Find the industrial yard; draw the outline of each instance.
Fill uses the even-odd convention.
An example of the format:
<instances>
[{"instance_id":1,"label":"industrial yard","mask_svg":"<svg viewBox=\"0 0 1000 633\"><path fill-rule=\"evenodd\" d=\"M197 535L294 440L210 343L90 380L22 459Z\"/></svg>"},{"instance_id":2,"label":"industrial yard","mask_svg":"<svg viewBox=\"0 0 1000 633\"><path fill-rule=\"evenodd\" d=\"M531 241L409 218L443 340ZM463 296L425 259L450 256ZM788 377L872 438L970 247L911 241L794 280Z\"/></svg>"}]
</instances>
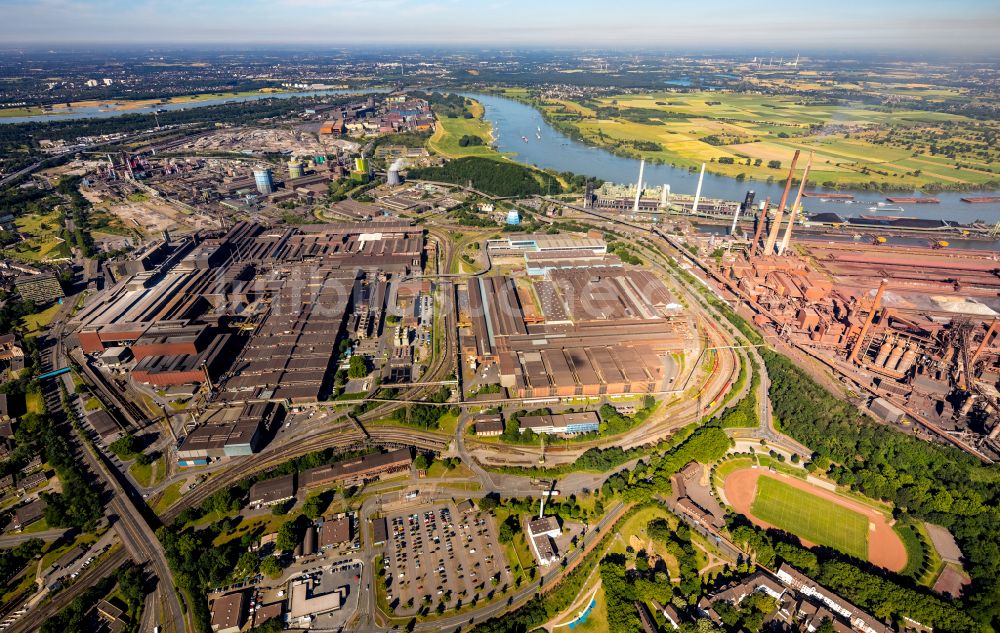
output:
<instances>
[{"instance_id":1,"label":"industrial yard","mask_svg":"<svg viewBox=\"0 0 1000 633\"><path fill-rule=\"evenodd\" d=\"M979 631L995 623L987 598L997 592L994 465L1000 458L1000 222L995 222L993 122L983 119L990 69L964 61L922 86L888 63L795 61L685 55L661 64L644 55L463 52L407 54L301 51L289 58L235 51L188 59L166 50L138 54L75 83L38 83L38 69L60 76L45 55L27 50L10 62L40 94L64 94L75 111L47 106L52 117L100 109L93 119L28 123L2 177L0 335L0 552L8 576L0 580L0 629L247 633L260 630L469 631L666 631L722 627L730 631ZM171 88L159 101L100 97L139 89L118 76L139 69L144 81ZM205 86L202 98L169 99L189 73ZM325 90L334 79L365 90ZM239 86L215 86L229 72Z\"/></svg>"},{"instance_id":2,"label":"industrial yard","mask_svg":"<svg viewBox=\"0 0 1000 633\"><path fill-rule=\"evenodd\" d=\"M996 387L1000 361L998 256L994 250L976 249L974 240L965 248L954 248L947 240L955 230L950 226L916 219L868 223L868 238L832 241L812 231L796 238L797 213L807 181L803 179L792 202L791 169L783 198L771 209L766 201L754 206L752 195L733 214L732 224L750 239L741 239L731 230L729 237L690 237L698 250L704 270L716 279L725 297L743 300L753 312L754 321L791 346L799 347L843 377L877 418L938 441L954 444L978 457L991 460L999 457L1000 399ZM887 240L915 232L923 237L890 244ZM712 264L706 256L714 252L718 257Z\"/></svg>"}]
</instances>

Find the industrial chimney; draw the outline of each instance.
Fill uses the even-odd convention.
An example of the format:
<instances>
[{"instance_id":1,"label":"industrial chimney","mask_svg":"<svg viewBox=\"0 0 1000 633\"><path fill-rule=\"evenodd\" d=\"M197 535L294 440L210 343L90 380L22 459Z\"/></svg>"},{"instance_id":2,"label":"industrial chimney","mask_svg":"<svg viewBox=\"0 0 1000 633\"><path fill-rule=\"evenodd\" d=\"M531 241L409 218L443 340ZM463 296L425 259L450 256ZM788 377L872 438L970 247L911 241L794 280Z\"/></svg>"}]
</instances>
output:
<instances>
[{"instance_id":1,"label":"industrial chimney","mask_svg":"<svg viewBox=\"0 0 1000 633\"><path fill-rule=\"evenodd\" d=\"M800 150L796 150L793 157L782 196L780 202L776 208L772 226L770 228L763 252L767 256L773 254L779 228L783 217L785 206L791 186L795 168L800 154Z\"/></svg>"},{"instance_id":2,"label":"industrial chimney","mask_svg":"<svg viewBox=\"0 0 1000 633\"><path fill-rule=\"evenodd\" d=\"M639 209L640 198L642 193L642 188L645 160L641 159L638 180L636 184L636 190L632 213L634 214L638 213Z\"/></svg>"},{"instance_id":3,"label":"industrial chimney","mask_svg":"<svg viewBox=\"0 0 1000 633\"><path fill-rule=\"evenodd\" d=\"M741 212L748 212L752 210L755 193L752 189L747 193L744 201L736 210L730 232L730 235L734 235L739 217L740 217Z\"/></svg>"},{"instance_id":4,"label":"industrial chimney","mask_svg":"<svg viewBox=\"0 0 1000 633\"><path fill-rule=\"evenodd\" d=\"M849 358L851 363L857 363L859 354L865 337L874 319L875 313L879 309L881 302L887 283L886 279L882 279L874 298L871 308L861 331L858 336ZM898 356L893 363L898 361Z\"/></svg>"},{"instance_id":5,"label":"industrial chimney","mask_svg":"<svg viewBox=\"0 0 1000 633\"><path fill-rule=\"evenodd\" d=\"M768 196L760 205L760 211L754 235L750 245L748 262L752 263L758 248L760 237L766 221L767 211L770 203L770 199Z\"/></svg>"},{"instance_id":6,"label":"industrial chimney","mask_svg":"<svg viewBox=\"0 0 1000 633\"><path fill-rule=\"evenodd\" d=\"M704 162L701 167L698 183L696 189L695 197L692 208L692 215L696 214L698 210L702 188L703 183L703 179L706 166Z\"/></svg>"},{"instance_id":7,"label":"industrial chimney","mask_svg":"<svg viewBox=\"0 0 1000 633\"><path fill-rule=\"evenodd\" d=\"M813 158L813 154L811 153L803 174L799 189L795 200L790 211L789 221L782 240L778 247L777 254L782 255L789 245L793 226L796 219L797 213L801 213L801 201L811 168Z\"/></svg>"}]
</instances>

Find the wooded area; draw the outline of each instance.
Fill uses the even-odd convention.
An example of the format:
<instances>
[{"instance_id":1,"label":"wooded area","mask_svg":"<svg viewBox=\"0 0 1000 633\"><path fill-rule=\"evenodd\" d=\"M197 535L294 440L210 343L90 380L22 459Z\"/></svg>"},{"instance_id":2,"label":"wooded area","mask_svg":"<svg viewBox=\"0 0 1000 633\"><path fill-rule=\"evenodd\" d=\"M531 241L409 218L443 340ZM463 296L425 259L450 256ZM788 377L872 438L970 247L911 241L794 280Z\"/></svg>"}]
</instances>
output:
<instances>
[{"instance_id":1,"label":"wooded area","mask_svg":"<svg viewBox=\"0 0 1000 633\"><path fill-rule=\"evenodd\" d=\"M834 397L785 357L770 350L762 350L771 380L770 397L782 430L816 452L810 468L826 471L833 479L870 497L893 502L897 517L908 515L947 527L955 536L968 563L966 567L973 581L962 601L967 613L978 620L984 628L998 629L1000 614L1000 472L995 466L984 466L973 457L955 448L922 440L870 420L851 405ZM889 601L888 595L879 592L873 579L857 582L861 571L851 572L837 566L828 576L829 580L845 579L839 586L852 592L863 592L872 610L898 613L903 605L893 602L878 603L881 597ZM921 622L945 630L972 630L953 621Z\"/></svg>"}]
</instances>

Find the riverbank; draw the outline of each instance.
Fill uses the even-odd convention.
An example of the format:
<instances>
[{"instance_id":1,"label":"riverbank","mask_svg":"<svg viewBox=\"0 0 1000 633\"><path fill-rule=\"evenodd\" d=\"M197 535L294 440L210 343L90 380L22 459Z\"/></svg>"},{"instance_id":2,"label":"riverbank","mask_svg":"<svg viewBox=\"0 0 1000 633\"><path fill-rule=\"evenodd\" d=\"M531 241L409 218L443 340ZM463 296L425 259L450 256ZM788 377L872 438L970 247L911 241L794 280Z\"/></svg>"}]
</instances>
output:
<instances>
[{"instance_id":1,"label":"riverbank","mask_svg":"<svg viewBox=\"0 0 1000 633\"><path fill-rule=\"evenodd\" d=\"M700 93L622 95L586 101L540 100L521 88L498 88L482 92L517 101L538 111L546 123L570 139L620 157L685 170L698 170L704 161L707 173L745 182L783 183L794 150L816 154L810 179L817 189L884 193L921 191L926 193L982 191L1000 188L1000 174L993 173L991 164L976 162L972 154L952 158L890 146L859 133L813 134L814 127L831 125L823 116L852 116L872 125L895 118L918 121L931 125L943 117L971 123L963 118L926 111L885 112L860 109L834 113L832 105L822 110L795 103L788 97L711 93L711 99ZM803 156L798 163L800 171L806 162Z\"/></svg>"},{"instance_id":2,"label":"riverbank","mask_svg":"<svg viewBox=\"0 0 1000 633\"><path fill-rule=\"evenodd\" d=\"M18 117L37 116L44 115L42 108L35 106L31 106L27 107L17 107L0 109L0 118L9 117Z\"/></svg>"}]
</instances>

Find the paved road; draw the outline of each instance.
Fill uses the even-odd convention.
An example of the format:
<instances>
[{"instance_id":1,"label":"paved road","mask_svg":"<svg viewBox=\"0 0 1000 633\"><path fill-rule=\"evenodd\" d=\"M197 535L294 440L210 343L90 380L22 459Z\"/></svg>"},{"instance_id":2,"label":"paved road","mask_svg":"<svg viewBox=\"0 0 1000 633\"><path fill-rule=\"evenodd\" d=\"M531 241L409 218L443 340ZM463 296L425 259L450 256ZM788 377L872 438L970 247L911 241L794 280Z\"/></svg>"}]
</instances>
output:
<instances>
[{"instance_id":1,"label":"paved road","mask_svg":"<svg viewBox=\"0 0 1000 633\"><path fill-rule=\"evenodd\" d=\"M297 438L286 443L278 443L254 459L234 464L189 493L164 516L169 519L182 509L198 503L213 492L254 473L270 468L297 455L332 446L346 446L361 439L361 433L347 433L342 429L331 429L327 423L327 428L310 437ZM149 525L138 511L145 506L127 480L119 481L110 465L100 458L92 455L94 471L101 473L115 492L114 509L121 519L116 526L133 555L140 559L149 560L163 585L172 586L161 548L152 533ZM531 484L530 478L489 473L468 456L461 426L455 439L456 448L488 490L501 490L508 495L539 495L540 487ZM439 434L422 432L417 430L376 427L370 430L375 440L409 444L438 446L453 439ZM444 348L427 373L428 380L435 380L457 362L457 349L453 324L446 320ZM684 416L671 409L672 419L657 422L658 428L667 431L701 415L700 403L685 403ZM434 626L456 626L464 623L471 617L489 617L507 608L504 603L436 622ZM588 473L564 478L559 486L597 487L606 475ZM726 354L722 371L712 378L711 389L716 390L738 370L738 363L734 362L735 354ZM172 587L164 597L165 614L170 624L184 622ZM528 598L540 584L553 580L559 572L555 570L517 594L515 601ZM629 442L644 443L651 441L648 428L634 430L628 437ZM389 403L368 412L363 419L372 419L382 416L395 405ZM717 345L729 342L721 330L708 331L710 343ZM442 254L448 271L456 253L446 240L447 252ZM427 387L417 387L402 396L407 397L418 394ZM374 597L370 597L368 614L374 613ZM367 569L368 578L363 584L366 588L371 582L371 570ZM366 553L366 568L370 568L371 557ZM583 542L588 543L595 533L591 531ZM580 554L576 551L570 555L571 561ZM61 325L55 335L61 334Z\"/></svg>"},{"instance_id":2,"label":"paved road","mask_svg":"<svg viewBox=\"0 0 1000 633\"><path fill-rule=\"evenodd\" d=\"M729 435L735 439L750 439L763 440L773 447L782 448L790 454L797 454L807 459L813 451L789 436L784 434L775 426L772 409L769 397L770 381L766 367L756 348L748 348L749 352L755 359L759 367L759 382L757 394L759 426L752 428L735 428L726 430Z\"/></svg>"},{"instance_id":3,"label":"paved road","mask_svg":"<svg viewBox=\"0 0 1000 633\"><path fill-rule=\"evenodd\" d=\"M61 528L52 528L40 532L32 533L6 534L0 538L0 548L10 548L18 545L33 539L41 539L44 541L51 541L56 540L69 530Z\"/></svg>"}]
</instances>

